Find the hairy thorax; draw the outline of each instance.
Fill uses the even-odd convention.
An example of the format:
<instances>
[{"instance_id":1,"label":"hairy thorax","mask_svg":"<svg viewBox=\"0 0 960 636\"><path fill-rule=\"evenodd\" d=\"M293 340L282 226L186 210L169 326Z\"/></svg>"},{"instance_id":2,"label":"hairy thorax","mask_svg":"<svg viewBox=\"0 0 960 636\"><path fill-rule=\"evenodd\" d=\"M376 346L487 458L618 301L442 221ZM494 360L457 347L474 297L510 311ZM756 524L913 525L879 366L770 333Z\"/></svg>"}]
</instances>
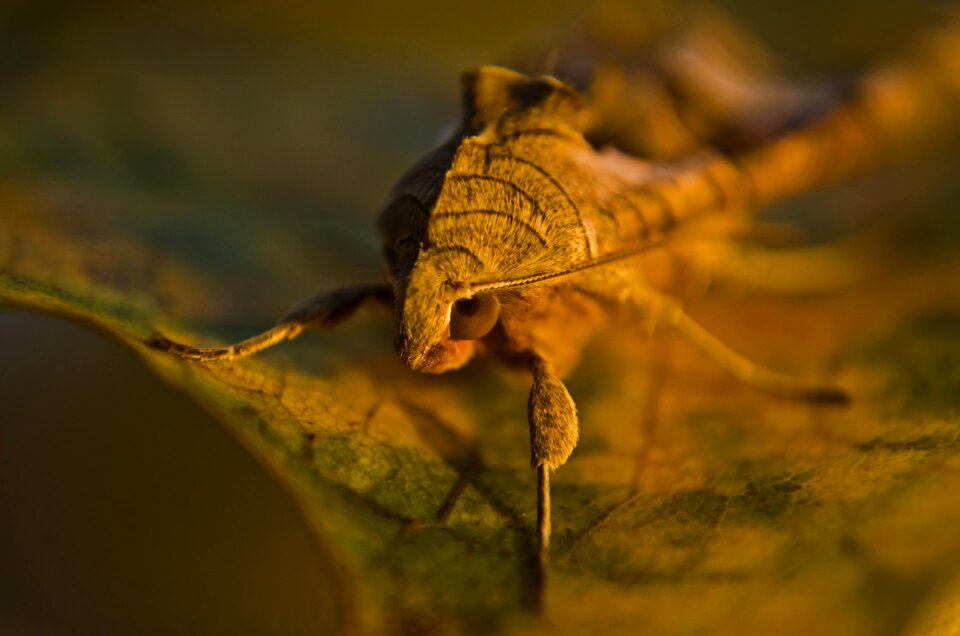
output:
<instances>
[{"instance_id":1,"label":"hairy thorax","mask_svg":"<svg viewBox=\"0 0 960 636\"><path fill-rule=\"evenodd\" d=\"M682 183L682 170L666 181L652 164L611 149L595 149L582 133L590 114L580 94L552 78L530 78L503 69L487 68L467 76L465 86L466 117L460 130L446 144L429 155L400 181L380 220L384 259L395 288L398 351L407 364L420 371L441 372L465 365L477 348L491 350L507 360L522 362L535 354L549 361L561 374L572 369L585 342L604 323L603 314L623 303L642 308L648 287L639 260L621 261L579 273L578 268L624 250L654 245L684 220L677 211L713 206L725 193L713 182L700 189ZM480 293L493 295L500 314L490 333L475 336L477 343L451 338L450 322L459 305ZM553 276L563 276L562 281L539 283ZM705 201L688 201L691 191ZM713 174L698 167L697 174Z\"/></svg>"}]
</instances>

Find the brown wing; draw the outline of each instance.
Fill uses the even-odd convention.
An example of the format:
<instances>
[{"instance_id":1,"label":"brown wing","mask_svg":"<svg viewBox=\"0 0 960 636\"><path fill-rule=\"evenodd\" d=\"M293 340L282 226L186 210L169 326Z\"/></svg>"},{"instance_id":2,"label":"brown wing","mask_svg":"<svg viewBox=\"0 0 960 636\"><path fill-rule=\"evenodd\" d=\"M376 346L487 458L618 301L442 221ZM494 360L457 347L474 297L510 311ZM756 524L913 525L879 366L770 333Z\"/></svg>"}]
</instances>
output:
<instances>
[{"instance_id":1,"label":"brown wing","mask_svg":"<svg viewBox=\"0 0 960 636\"><path fill-rule=\"evenodd\" d=\"M545 53L529 53L519 66L532 73L548 72L571 84L587 96L596 115L585 135L597 147L612 145L629 154L652 160L677 159L705 146L732 153L743 153L814 120L846 94L844 82L785 81L770 53L729 19L715 11L703 10L659 22L658 26L641 33L628 34L619 23L650 24L649 15L633 20L623 6L617 15L599 14L583 29L551 43Z\"/></svg>"}]
</instances>

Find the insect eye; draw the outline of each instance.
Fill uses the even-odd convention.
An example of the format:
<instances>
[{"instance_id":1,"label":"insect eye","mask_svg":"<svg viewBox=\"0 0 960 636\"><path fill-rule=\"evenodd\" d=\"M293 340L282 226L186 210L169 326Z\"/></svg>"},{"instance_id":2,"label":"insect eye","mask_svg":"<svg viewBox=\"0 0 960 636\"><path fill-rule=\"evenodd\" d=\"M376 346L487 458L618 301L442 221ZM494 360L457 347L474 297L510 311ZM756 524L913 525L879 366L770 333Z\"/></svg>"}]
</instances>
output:
<instances>
[{"instance_id":1,"label":"insect eye","mask_svg":"<svg viewBox=\"0 0 960 636\"><path fill-rule=\"evenodd\" d=\"M491 294L480 294L470 298L461 299L455 302L452 308L450 326L450 335L452 339L461 340L476 340L486 335L494 326L498 320L500 306L498 300Z\"/></svg>"}]
</instances>

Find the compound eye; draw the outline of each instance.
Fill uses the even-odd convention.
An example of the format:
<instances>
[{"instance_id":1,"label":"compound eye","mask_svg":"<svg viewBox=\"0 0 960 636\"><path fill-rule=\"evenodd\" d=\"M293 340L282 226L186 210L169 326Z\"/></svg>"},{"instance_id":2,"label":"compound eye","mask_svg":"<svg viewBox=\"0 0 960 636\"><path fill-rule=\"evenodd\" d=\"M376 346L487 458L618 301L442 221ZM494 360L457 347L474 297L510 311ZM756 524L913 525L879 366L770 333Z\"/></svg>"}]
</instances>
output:
<instances>
[{"instance_id":1,"label":"compound eye","mask_svg":"<svg viewBox=\"0 0 960 636\"><path fill-rule=\"evenodd\" d=\"M475 340L481 338L491 331L498 319L500 306L498 300L491 294L479 294L473 297L457 300L452 307L450 325L450 335L453 340Z\"/></svg>"}]
</instances>

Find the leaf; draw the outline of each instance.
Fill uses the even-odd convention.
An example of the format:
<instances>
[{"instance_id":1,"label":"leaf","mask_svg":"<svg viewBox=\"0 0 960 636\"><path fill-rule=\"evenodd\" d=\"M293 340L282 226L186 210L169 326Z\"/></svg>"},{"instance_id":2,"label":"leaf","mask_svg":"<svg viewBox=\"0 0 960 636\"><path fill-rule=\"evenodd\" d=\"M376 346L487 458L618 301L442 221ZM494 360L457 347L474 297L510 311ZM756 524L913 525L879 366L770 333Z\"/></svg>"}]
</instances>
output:
<instances>
[{"instance_id":1,"label":"leaf","mask_svg":"<svg viewBox=\"0 0 960 636\"><path fill-rule=\"evenodd\" d=\"M118 174L87 146L53 155L74 158L89 175L29 157L21 160L22 173L0 188L0 302L66 316L105 331L130 346L156 375L185 392L223 423L285 485L338 565L337 582L349 631L368 634L488 632L710 634L896 634L909 629L938 597L951 600L949 583L960 569L960 296L954 282L960 274L955 230L938 232L938 259L899 262L888 276L840 294L813 298L693 298L687 308L701 323L747 356L781 370L835 376L856 395L851 409L836 409L776 400L743 388L667 333L645 343L614 332L593 347L568 385L582 417L581 444L555 476L553 560L543 618L532 615L535 493L525 409L530 380L488 363L439 378L407 372L391 353L391 320L369 311L334 334L314 334L250 361L199 365L179 362L140 344L154 329L191 344L224 342L255 333L304 295L356 275L373 278L374 248L337 217L232 209L232 199L204 191L202 147L164 151L163 134L146 129L140 138L120 130ZM49 120L21 128L2 120L0 130L17 130L21 149L43 155L42 132L58 137ZM254 189L272 212L269 191L286 177L282 162ZM184 139L213 126L171 123ZM841 215L852 205L849 195L822 206ZM245 177L243 157L232 157L228 178ZM83 135L62 133L59 143L74 142ZM166 182L136 180L165 173Z\"/></svg>"},{"instance_id":2,"label":"leaf","mask_svg":"<svg viewBox=\"0 0 960 636\"><path fill-rule=\"evenodd\" d=\"M390 320L369 314L340 334L318 337L248 362L193 365L153 352L140 343L156 326L188 342L212 339L197 331L173 327L187 304L213 299L210 312L222 318L229 303L217 289L217 274L160 257L150 246L103 231L83 237L56 229L67 223L35 197L7 192L2 210L0 298L6 303L58 313L107 331L134 349L151 370L198 401L237 435L297 498L318 536L339 560L339 580L352 626L362 633L389 633L398 623L413 631L525 631L548 625L559 634L604 628L666 633L897 633L960 562L960 390L960 307L955 290L945 295L944 284L960 273L956 259L831 297L799 300L749 298L701 301L689 310L726 340L763 362L780 367L831 364L856 397L854 408L839 410L776 400L745 390L665 333L646 344L615 338L594 348L570 385L582 416L584 437L569 463L556 474L554 563L544 619L530 615L535 502L524 409L528 378L510 376L491 364L437 379L405 371L388 350ZM383 347L359 354L345 341L369 338ZM328 369L308 371L319 354Z\"/></svg>"}]
</instances>

